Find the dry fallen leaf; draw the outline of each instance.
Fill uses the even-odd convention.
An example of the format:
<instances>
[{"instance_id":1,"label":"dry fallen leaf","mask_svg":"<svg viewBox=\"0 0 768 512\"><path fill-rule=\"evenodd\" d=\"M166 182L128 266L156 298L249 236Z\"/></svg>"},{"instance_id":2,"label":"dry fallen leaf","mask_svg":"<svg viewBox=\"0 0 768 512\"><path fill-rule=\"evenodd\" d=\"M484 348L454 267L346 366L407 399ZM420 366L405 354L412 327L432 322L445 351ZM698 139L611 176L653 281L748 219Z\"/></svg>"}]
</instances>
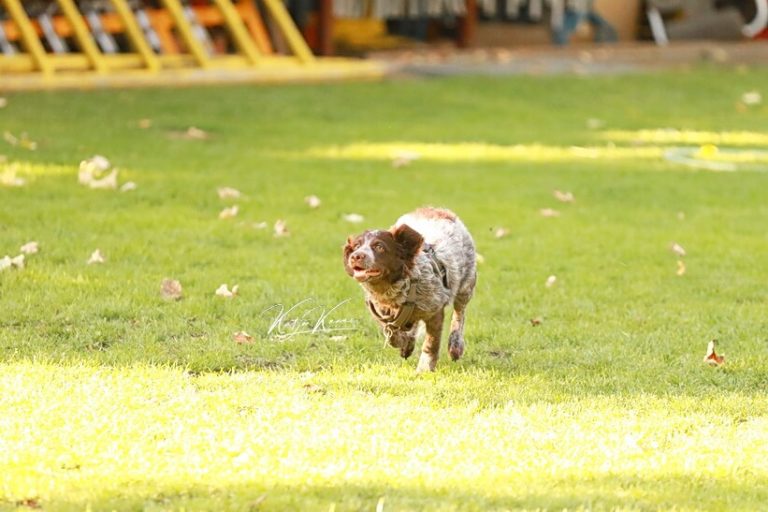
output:
<instances>
[{"instance_id":1,"label":"dry fallen leaf","mask_svg":"<svg viewBox=\"0 0 768 512\"><path fill-rule=\"evenodd\" d=\"M680 276L684 275L686 271L686 267L684 262L682 260L678 260L677 263L677 268L676 275Z\"/></svg>"},{"instance_id":2,"label":"dry fallen leaf","mask_svg":"<svg viewBox=\"0 0 768 512\"><path fill-rule=\"evenodd\" d=\"M20 137L18 142L20 147L26 149L33 151L37 149L37 143L29 138L27 133L21 133Z\"/></svg>"},{"instance_id":3,"label":"dry fallen leaf","mask_svg":"<svg viewBox=\"0 0 768 512\"><path fill-rule=\"evenodd\" d=\"M25 266L25 256L24 254L20 254L15 257L11 258L10 257L10 262L11 266L19 269L23 269Z\"/></svg>"},{"instance_id":4,"label":"dry fallen leaf","mask_svg":"<svg viewBox=\"0 0 768 512\"><path fill-rule=\"evenodd\" d=\"M506 236L510 233L509 229L501 227L500 227L495 230L495 237L498 239L502 238Z\"/></svg>"},{"instance_id":5,"label":"dry fallen leaf","mask_svg":"<svg viewBox=\"0 0 768 512\"><path fill-rule=\"evenodd\" d=\"M248 344L253 342L253 337L244 331L239 331L234 333L233 334L233 338L236 343L243 344Z\"/></svg>"},{"instance_id":6,"label":"dry fallen leaf","mask_svg":"<svg viewBox=\"0 0 768 512\"><path fill-rule=\"evenodd\" d=\"M537 326L541 325L542 321L543 321L541 317L537 317L530 319L531 326Z\"/></svg>"},{"instance_id":7,"label":"dry fallen leaf","mask_svg":"<svg viewBox=\"0 0 768 512\"><path fill-rule=\"evenodd\" d=\"M343 219L348 222L355 223L361 223L364 221L364 217L362 215L355 213L348 213L350 214L345 214L343 215Z\"/></svg>"},{"instance_id":8,"label":"dry fallen leaf","mask_svg":"<svg viewBox=\"0 0 768 512\"><path fill-rule=\"evenodd\" d=\"M274 236L279 237L286 237L291 235L287 227L286 220L278 219L274 225Z\"/></svg>"},{"instance_id":9,"label":"dry fallen leaf","mask_svg":"<svg viewBox=\"0 0 768 512\"><path fill-rule=\"evenodd\" d=\"M220 199L237 199L241 197L241 192L235 188L229 187L219 187L217 190Z\"/></svg>"},{"instance_id":10,"label":"dry fallen leaf","mask_svg":"<svg viewBox=\"0 0 768 512\"><path fill-rule=\"evenodd\" d=\"M78 172L78 179L79 183L93 189L117 189L117 181L118 169L113 169L108 175L103 175L111 166L108 159L100 155L96 155L88 159L81 161Z\"/></svg>"},{"instance_id":11,"label":"dry fallen leaf","mask_svg":"<svg viewBox=\"0 0 768 512\"><path fill-rule=\"evenodd\" d=\"M162 298L168 300L178 300L182 298L182 292L183 292L181 283L179 281L168 278L164 278L161 283L161 290L160 290Z\"/></svg>"},{"instance_id":12,"label":"dry fallen leaf","mask_svg":"<svg viewBox=\"0 0 768 512\"><path fill-rule=\"evenodd\" d=\"M314 195L311 195L304 198L305 203L307 203L309 207L313 209L317 208L321 205L321 201L318 197Z\"/></svg>"},{"instance_id":13,"label":"dry fallen leaf","mask_svg":"<svg viewBox=\"0 0 768 512\"><path fill-rule=\"evenodd\" d=\"M139 128L143 129L147 129L151 127L152 125L152 120L147 118L143 118L138 121L138 124Z\"/></svg>"},{"instance_id":14,"label":"dry fallen leaf","mask_svg":"<svg viewBox=\"0 0 768 512\"><path fill-rule=\"evenodd\" d=\"M753 106L758 105L762 103L762 96L760 92L752 90L754 91L748 91L742 94L741 99L742 103L749 106Z\"/></svg>"},{"instance_id":15,"label":"dry fallen leaf","mask_svg":"<svg viewBox=\"0 0 768 512\"><path fill-rule=\"evenodd\" d=\"M554 197L559 201L566 203L572 203L575 199L573 194L569 191L565 192L558 190L554 190L553 193Z\"/></svg>"},{"instance_id":16,"label":"dry fallen leaf","mask_svg":"<svg viewBox=\"0 0 768 512\"><path fill-rule=\"evenodd\" d=\"M19 142L19 139L12 134L12 133L8 131L4 131L3 133L3 137L6 142L12 146L17 146Z\"/></svg>"},{"instance_id":17,"label":"dry fallen leaf","mask_svg":"<svg viewBox=\"0 0 768 512\"><path fill-rule=\"evenodd\" d=\"M195 140L204 140L209 138L209 134L203 130L192 126L187 129L186 134L187 138Z\"/></svg>"},{"instance_id":18,"label":"dry fallen leaf","mask_svg":"<svg viewBox=\"0 0 768 512\"><path fill-rule=\"evenodd\" d=\"M0 108L4 108L7 106L8 102L7 98L4 97L0 97Z\"/></svg>"},{"instance_id":19,"label":"dry fallen leaf","mask_svg":"<svg viewBox=\"0 0 768 512\"><path fill-rule=\"evenodd\" d=\"M588 118L586 122L587 127L592 130L596 130L601 128L606 124L603 120L595 118Z\"/></svg>"},{"instance_id":20,"label":"dry fallen leaf","mask_svg":"<svg viewBox=\"0 0 768 512\"><path fill-rule=\"evenodd\" d=\"M395 168L400 168L408 165L414 161L419 159L421 156L418 152L403 150L395 153L392 158L392 166Z\"/></svg>"},{"instance_id":21,"label":"dry fallen leaf","mask_svg":"<svg viewBox=\"0 0 768 512\"><path fill-rule=\"evenodd\" d=\"M712 339L708 344L706 354L703 360L706 363L715 366L719 366L724 364L724 356L716 354L715 347L717 340Z\"/></svg>"},{"instance_id":22,"label":"dry fallen leaf","mask_svg":"<svg viewBox=\"0 0 768 512\"><path fill-rule=\"evenodd\" d=\"M673 243L670 247L670 250L680 257L682 257L686 255L686 251L685 250L682 246L677 243Z\"/></svg>"},{"instance_id":23,"label":"dry fallen leaf","mask_svg":"<svg viewBox=\"0 0 768 512\"><path fill-rule=\"evenodd\" d=\"M37 253L39 250L39 243L35 241L31 241L21 246L20 252L28 255Z\"/></svg>"},{"instance_id":24,"label":"dry fallen leaf","mask_svg":"<svg viewBox=\"0 0 768 512\"><path fill-rule=\"evenodd\" d=\"M105 259L103 255L99 249L96 249L90 256L87 262L87 264L100 264L105 262Z\"/></svg>"},{"instance_id":25,"label":"dry fallen leaf","mask_svg":"<svg viewBox=\"0 0 768 512\"><path fill-rule=\"evenodd\" d=\"M136 190L137 186L135 182L130 181L125 183L120 187L120 191L122 192L126 192Z\"/></svg>"},{"instance_id":26,"label":"dry fallen leaf","mask_svg":"<svg viewBox=\"0 0 768 512\"><path fill-rule=\"evenodd\" d=\"M239 209L237 205L233 205L233 206L225 208L219 213L218 218L221 219L228 219L237 216Z\"/></svg>"},{"instance_id":27,"label":"dry fallen leaf","mask_svg":"<svg viewBox=\"0 0 768 512\"><path fill-rule=\"evenodd\" d=\"M560 216L560 212L556 210L549 208L543 208L545 209L540 209L540 214L544 217L549 218L558 217Z\"/></svg>"},{"instance_id":28,"label":"dry fallen leaf","mask_svg":"<svg viewBox=\"0 0 768 512\"><path fill-rule=\"evenodd\" d=\"M226 283L219 286L215 292L215 295L226 298L232 298L237 295L239 287L238 285L234 285L230 291Z\"/></svg>"},{"instance_id":29,"label":"dry fallen leaf","mask_svg":"<svg viewBox=\"0 0 768 512\"><path fill-rule=\"evenodd\" d=\"M117 183L118 169L113 169L109 174L100 179L94 179L89 182L88 185L91 189L117 189Z\"/></svg>"},{"instance_id":30,"label":"dry fallen leaf","mask_svg":"<svg viewBox=\"0 0 768 512\"><path fill-rule=\"evenodd\" d=\"M18 166L13 164L7 166L0 174L0 185L11 187L20 187L26 185L26 180L23 179L16 176L18 168Z\"/></svg>"},{"instance_id":31,"label":"dry fallen leaf","mask_svg":"<svg viewBox=\"0 0 768 512\"><path fill-rule=\"evenodd\" d=\"M549 288L553 287L556 284L557 278L555 275L550 275L547 279L545 283L545 286Z\"/></svg>"}]
</instances>

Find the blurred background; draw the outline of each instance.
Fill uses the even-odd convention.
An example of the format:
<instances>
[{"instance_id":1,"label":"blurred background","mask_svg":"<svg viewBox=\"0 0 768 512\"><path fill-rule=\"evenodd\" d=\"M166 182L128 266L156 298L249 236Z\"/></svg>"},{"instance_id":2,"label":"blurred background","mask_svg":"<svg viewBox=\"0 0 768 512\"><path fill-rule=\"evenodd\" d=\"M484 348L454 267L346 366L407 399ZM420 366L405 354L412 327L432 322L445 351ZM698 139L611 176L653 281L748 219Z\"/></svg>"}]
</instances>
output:
<instances>
[{"instance_id":1,"label":"blurred background","mask_svg":"<svg viewBox=\"0 0 768 512\"><path fill-rule=\"evenodd\" d=\"M192 81L268 81L379 76L392 71L462 72L484 66L497 72L599 71L601 66L655 66L701 59L764 62L768 54L768 0L444 0L1 0L0 5L0 88L19 88ZM211 72L179 75L179 71Z\"/></svg>"}]
</instances>

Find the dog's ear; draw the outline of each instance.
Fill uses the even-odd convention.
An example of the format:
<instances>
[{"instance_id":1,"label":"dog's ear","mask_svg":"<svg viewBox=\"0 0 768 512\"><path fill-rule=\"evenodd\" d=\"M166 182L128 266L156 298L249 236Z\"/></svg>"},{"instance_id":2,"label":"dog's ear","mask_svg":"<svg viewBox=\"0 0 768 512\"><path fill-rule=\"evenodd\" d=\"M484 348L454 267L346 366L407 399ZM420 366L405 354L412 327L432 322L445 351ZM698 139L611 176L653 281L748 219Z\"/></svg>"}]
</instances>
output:
<instances>
[{"instance_id":1,"label":"dog's ear","mask_svg":"<svg viewBox=\"0 0 768 512\"><path fill-rule=\"evenodd\" d=\"M423 237L415 230L406 224L401 224L392 230L392 234L400 250L401 257L407 262L411 263L420 249L423 243Z\"/></svg>"},{"instance_id":2,"label":"dog's ear","mask_svg":"<svg viewBox=\"0 0 768 512\"><path fill-rule=\"evenodd\" d=\"M354 271L349 265L348 261L349 257L354 250L354 245L355 239L353 236L349 236L345 245L343 248L343 260L344 266L346 273L350 276L354 276Z\"/></svg>"}]
</instances>

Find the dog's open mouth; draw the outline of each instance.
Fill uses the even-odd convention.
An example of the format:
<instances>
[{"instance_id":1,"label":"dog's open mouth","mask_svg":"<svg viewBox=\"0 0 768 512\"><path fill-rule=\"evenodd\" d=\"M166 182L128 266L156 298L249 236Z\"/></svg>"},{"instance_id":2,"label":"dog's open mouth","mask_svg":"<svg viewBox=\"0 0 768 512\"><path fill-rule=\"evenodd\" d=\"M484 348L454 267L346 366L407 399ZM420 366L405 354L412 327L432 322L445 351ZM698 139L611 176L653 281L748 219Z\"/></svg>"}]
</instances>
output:
<instances>
[{"instance_id":1,"label":"dog's open mouth","mask_svg":"<svg viewBox=\"0 0 768 512\"><path fill-rule=\"evenodd\" d=\"M367 268L357 265L352 268L353 270L353 276L356 280L361 281L365 281L373 277L377 277L381 274L381 270Z\"/></svg>"}]
</instances>

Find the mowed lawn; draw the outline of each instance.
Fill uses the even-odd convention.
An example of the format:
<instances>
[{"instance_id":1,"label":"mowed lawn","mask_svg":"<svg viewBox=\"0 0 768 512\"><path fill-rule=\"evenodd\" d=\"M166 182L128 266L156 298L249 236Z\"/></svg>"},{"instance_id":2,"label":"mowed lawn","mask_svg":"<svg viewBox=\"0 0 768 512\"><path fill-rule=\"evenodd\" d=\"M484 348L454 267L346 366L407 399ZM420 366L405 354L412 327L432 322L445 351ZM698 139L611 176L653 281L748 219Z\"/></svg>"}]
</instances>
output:
<instances>
[{"instance_id":1,"label":"mowed lawn","mask_svg":"<svg viewBox=\"0 0 768 512\"><path fill-rule=\"evenodd\" d=\"M768 147L768 71L722 67L668 74L586 77L459 78L350 84L8 94L0 119L5 138L0 176L25 179L23 187L0 186L0 258L35 240L41 250L26 257L26 267L0 270L0 510L435 510L759 510L768 504L768 175L760 163L730 173L698 170L664 160L666 148L694 146L693 155L716 160L725 150ZM450 207L463 217L483 258L466 326L467 356L452 364L443 350L436 374L415 375L415 359L404 361L383 340L365 310L361 290L343 271L340 250L347 236L368 227L388 228L399 215L425 203ZM119 169L118 183L136 182L133 191L93 190L78 183L78 163L98 153ZM163 278L177 279L184 288L181 300L165 300L159 292ZM726 359L720 368L702 362L711 339ZM227 185L243 193L239 199L220 199L216 190ZM230 300L214 293L223 282L240 288ZM275 221L284 220L290 236L274 236ZM85 263L97 248L106 259L101 265ZM575 202L560 202L553 191L573 192ZM235 204L238 215L220 220L220 211ZM304 201L312 194L323 202L313 210ZM253 336L239 344L232 335L242 330ZM358 225L344 218L352 213L365 217Z\"/></svg>"}]
</instances>

